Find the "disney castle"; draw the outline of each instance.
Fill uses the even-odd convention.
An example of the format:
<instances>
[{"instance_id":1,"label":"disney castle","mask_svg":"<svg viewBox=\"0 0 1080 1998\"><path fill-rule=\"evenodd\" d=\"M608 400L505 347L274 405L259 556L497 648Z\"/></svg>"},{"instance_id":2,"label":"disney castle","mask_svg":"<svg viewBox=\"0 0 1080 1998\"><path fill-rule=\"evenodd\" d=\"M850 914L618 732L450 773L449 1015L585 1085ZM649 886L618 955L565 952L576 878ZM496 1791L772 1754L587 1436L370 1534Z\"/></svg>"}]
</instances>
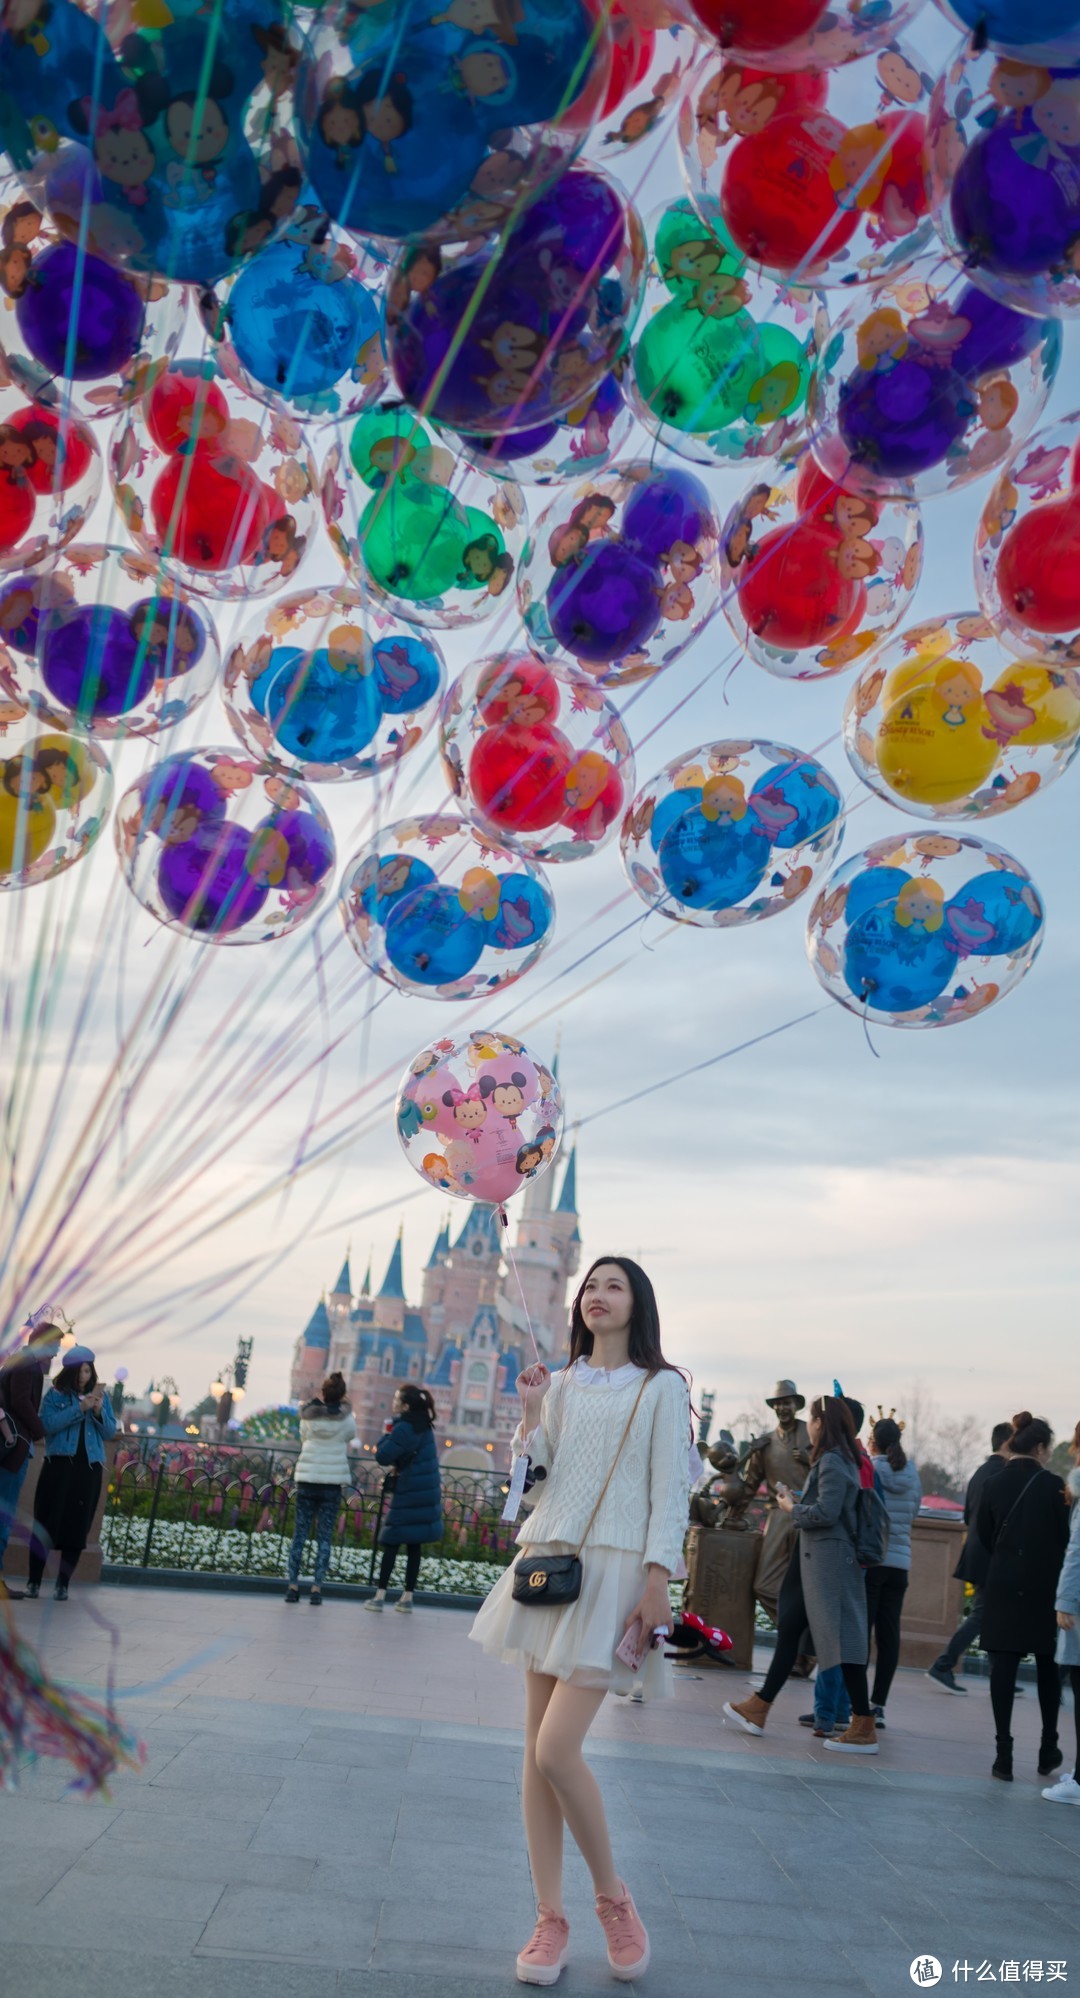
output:
<instances>
[{"instance_id":1,"label":"disney castle","mask_svg":"<svg viewBox=\"0 0 1080 1998\"><path fill-rule=\"evenodd\" d=\"M580 1264L575 1151L571 1152L556 1199L554 1169L529 1183L522 1200L510 1262L495 1209L473 1203L455 1240L444 1222L424 1269L419 1304L406 1301L401 1231L380 1289L372 1293L370 1266L358 1297L354 1297L348 1256L332 1291L319 1302L295 1347L290 1383L291 1399L301 1402L317 1392L325 1373L339 1369L345 1377L361 1443L371 1450L382 1433L396 1389L410 1379L429 1388L435 1401L440 1440L462 1450L486 1452L495 1470L509 1468L509 1442L520 1416L515 1377L533 1357L527 1322L548 1365L563 1364L568 1332L568 1286Z\"/></svg>"}]
</instances>

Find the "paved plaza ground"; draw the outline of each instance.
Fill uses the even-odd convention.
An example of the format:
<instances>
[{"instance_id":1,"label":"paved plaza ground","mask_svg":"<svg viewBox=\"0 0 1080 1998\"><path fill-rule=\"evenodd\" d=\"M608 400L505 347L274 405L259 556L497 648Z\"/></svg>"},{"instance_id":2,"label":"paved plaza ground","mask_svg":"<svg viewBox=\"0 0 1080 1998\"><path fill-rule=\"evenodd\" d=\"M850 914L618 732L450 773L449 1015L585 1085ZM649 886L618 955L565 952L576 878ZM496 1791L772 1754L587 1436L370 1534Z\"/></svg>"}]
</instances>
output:
<instances>
[{"instance_id":1,"label":"paved plaza ground","mask_svg":"<svg viewBox=\"0 0 1080 1998\"><path fill-rule=\"evenodd\" d=\"M68 1605L17 1603L12 1609L57 1678L99 1691L113 1656L122 1713L147 1744L145 1769L117 1779L109 1801L66 1799L60 1766L38 1766L0 1804L0 1987L12 1998L112 1998L124 1988L163 1998L493 1998L517 1990L512 1959L530 1931L533 1911L519 1808L521 1693L516 1678L467 1642L468 1615L439 1607L373 1618L353 1602L330 1601L317 1613L267 1597L107 1587L74 1591ZM939 1958L942 1991L989 1981L1080 1987L1080 1811L1044 1804L1035 1768L1039 1721L1033 1691L1016 1703L1017 1781L1010 1787L991 1781L992 1725L985 1680L964 1701L944 1697L918 1673L899 1674L879 1758L836 1758L796 1723L807 1688L788 1687L761 1742L736 1733L722 1718L722 1701L746 1690L744 1674L678 1674L676 1698L653 1707L606 1701L589 1750L615 1827L616 1856L653 1936L653 1965L641 1989L665 1994L736 1988L762 1998L897 1998L913 1990L912 1959ZM568 1997L612 1988L583 1865L568 1847L572 1961L558 1988ZM1072 1714L1063 1714L1063 1747L1072 1753Z\"/></svg>"}]
</instances>

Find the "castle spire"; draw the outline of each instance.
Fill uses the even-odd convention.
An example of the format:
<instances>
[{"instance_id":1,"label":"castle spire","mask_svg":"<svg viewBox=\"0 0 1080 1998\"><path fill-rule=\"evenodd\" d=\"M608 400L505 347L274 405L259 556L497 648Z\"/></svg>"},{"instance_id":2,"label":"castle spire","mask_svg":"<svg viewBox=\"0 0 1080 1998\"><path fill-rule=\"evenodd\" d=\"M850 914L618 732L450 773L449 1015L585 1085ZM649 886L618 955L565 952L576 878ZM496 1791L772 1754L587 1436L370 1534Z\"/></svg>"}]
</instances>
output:
<instances>
[{"instance_id":1,"label":"castle spire","mask_svg":"<svg viewBox=\"0 0 1080 1998\"><path fill-rule=\"evenodd\" d=\"M448 1216L443 1222L434 1244L426 1266L428 1270L439 1267L448 1255L450 1250L449 1221Z\"/></svg>"},{"instance_id":2,"label":"castle spire","mask_svg":"<svg viewBox=\"0 0 1080 1998\"><path fill-rule=\"evenodd\" d=\"M403 1228L399 1225L398 1235L380 1291L378 1295L382 1298L404 1299L402 1252Z\"/></svg>"},{"instance_id":3,"label":"castle spire","mask_svg":"<svg viewBox=\"0 0 1080 1998\"><path fill-rule=\"evenodd\" d=\"M576 1143L571 1151L569 1160L555 1212L577 1215L576 1174Z\"/></svg>"},{"instance_id":4,"label":"castle spire","mask_svg":"<svg viewBox=\"0 0 1080 1998\"><path fill-rule=\"evenodd\" d=\"M349 1253L347 1252L341 1271L331 1294L331 1298L343 1297L350 1300L352 1295L352 1285Z\"/></svg>"}]
</instances>

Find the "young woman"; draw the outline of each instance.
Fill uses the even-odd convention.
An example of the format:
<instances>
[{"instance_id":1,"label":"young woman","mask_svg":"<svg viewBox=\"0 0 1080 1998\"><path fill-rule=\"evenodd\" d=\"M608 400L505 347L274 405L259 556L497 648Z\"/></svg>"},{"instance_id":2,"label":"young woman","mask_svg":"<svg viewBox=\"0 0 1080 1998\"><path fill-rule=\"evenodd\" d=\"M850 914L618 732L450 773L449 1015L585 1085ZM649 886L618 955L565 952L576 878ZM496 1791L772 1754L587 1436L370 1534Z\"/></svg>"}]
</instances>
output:
<instances>
[{"instance_id":1,"label":"young woman","mask_svg":"<svg viewBox=\"0 0 1080 1998\"><path fill-rule=\"evenodd\" d=\"M569 1931L562 1900L563 1832L568 1827L590 1870L610 1966L622 1982L640 1978L649 1964L649 1940L628 1888L616 1871L600 1791L581 1749L607 1691L631 1691L639 1682L651 1698L668 1690L663 1653L653 1648L655 1633L671 1626L668 1583L679 1563L688 1519L690 1411L687 1381L662 1355L658 1311L651 1282L635 1262L605 1256L591 1266L573 1304L569 1363L553 1375L541 1363L523 1371L517 1382L524 1415L513 1442L513 1455L530 1457L539 1497L516 1539L527 1557L580 1553L583 1575L577 1600L549 1607L513 1600L514 1567L502 1576L477 1615L470 1634L488 1653L524 1668L526 1705L523 1805L527 1846L538 1908L534 1933L516 1960L519 1981L553 1985L567 1960ZM633 1648L643 1663L636 1673L615 1652L636 1625Z\"/></svg>"},{"instance_id":2,"label":"young woman","mask_svg":"<svg viewBox=\"0 0 1080 1998\"><path fill-rule=\"evenodd\" d=\"M1054 1802L1080 1805L1080 1479L1080 1423L1076 1424L1069 1450L1075 1467L1068 1475L1067 1484L1070 1497L1070 1537L1064 1562L1059 1576L1055 1605L1058 1633L1056 1663L1069 1672L1077 1737L1076 1769L1042 1791L1043 1799Z\"/></svg>"},{"instance_id":3,"label":"young woman","mask_svg":"<svg viewBox=\"0 0 1080 1998\"><path fill-rule=\"evenodd\" d=\"M395 1609L402 1613L411 1613L423 1543L442 1539L441 1480L434 1432L435 1404L429 1391L409 1381L396 1392L391 1406L396 1419L391 1430L380 1439L375 1449L378 1463L397 1470L390 1508L379 1537L383 1551L378 1584L374 1597L363 1605L367 1611L382 1611L399 1549L405 1543L407 1550L404 1588Z\"/></svg>"},{"instance_id":4,"label":"young woman","mask_svg":"<svg viewBox=\"0 0 1080 1998\"><path fill-rule=\"evenodd\" d=\"M1004 1469L987 1484L977 1515L976 1534L990 1553L980 1639L991 1660L990 1691L996 1731L996 1755L991 1774L1003 1781L1013 1781L1011 1718L1020 1658L1029 1652L1035 1656L1042 1734L1037 1767L1040 1775L1051 1775L1062 1762L1057 1727L1061 1683L1055 1657L1057 1626L1054 1606L1058 1579L1070 1531L1063 1480L1047 1468L1053 1441L1050 1425L1025 1410L1015 1416Z\"/></svg>"},{"instance_id":5,"label":"young woman","mask_svg":"<svg viewBox=\"0 0 1080 1998\"><path fill-rule=\"evenodd\" d=\"M346 1397L346 1381L339 1371L325 1378L320 1395L302 1406L300 1417L301 1449L296 1466L296 1505L294 1531L288 1558L288 1582L285 1603L296 1604L299 1600L299 1579L302 1556L313 1520L316 1533L314 1580L310 1595L310 1606L322 1606L321 1588L329 1563L333 1530L340 1504L342 1486L351 1482L352 1475L347 1446L357 1435L355 1420Z\"/></svg>"},{"instance_id":6,"label":"young woman","mask_svg":"<svg viewBox=\"0 0 1080 1998\"><path fill-rule=\"evenodd\" d=\"M97 1379L93 1351L77 1344L68 1350L63 1365L41 1402L40 1419L45 1435L45 1457L34 1498L34 1534L28 1558L27 1597L38 1597L48 1553L53 1546L61 1551L54 1596L58 1602L68 1599L69 1582L85 1547L100 1495L106 1443L117 1431L112 1401Z\"/></svg>"},{"instance_id":7,"label":"young woman","mask_svg":"<svg viewBox=\"0 0 1080 1998\"><path fill-rule=\"evenodd\" d=\"M872 1428L870 1446L875 1482L888 1513L889 1535L884 1561L865 1570L869 1635L876 1641L875 1679L870 1697L876 1725L884 1727L884 1708L899 1661L902 1607L911 1568L911 1530L923 1498L918 1470L902 1448L900 1426L891 1418L882 1418Z\"/></svg>"},{"instance_id":8,"label":"young woman","mask_svg":"<svg viewBox=\"0 0 1080 1998\"><path fill-rule=\"evenodd\" d=\"M792 1560L779 1592L776 1646L761 1692L740 1703L725 1703L724 1713L747 1733L762 1735L776 1695L792 1672L804 1628L809 1624L819 1668L841 1667L852 1710L852 1720L844 1734L823 1742L826 1749L852 1753L877 1754L878 1744L867 1689L867 1635L866 1590L856 1556L856 1510L861 1481L853 1415L843 1398L827 1395L814 1400L808 1415L812 1468L800 1501L786 1490L779 1491L777 1501L799 1528L798 1565Z\"/></svg>"}]
</instances>

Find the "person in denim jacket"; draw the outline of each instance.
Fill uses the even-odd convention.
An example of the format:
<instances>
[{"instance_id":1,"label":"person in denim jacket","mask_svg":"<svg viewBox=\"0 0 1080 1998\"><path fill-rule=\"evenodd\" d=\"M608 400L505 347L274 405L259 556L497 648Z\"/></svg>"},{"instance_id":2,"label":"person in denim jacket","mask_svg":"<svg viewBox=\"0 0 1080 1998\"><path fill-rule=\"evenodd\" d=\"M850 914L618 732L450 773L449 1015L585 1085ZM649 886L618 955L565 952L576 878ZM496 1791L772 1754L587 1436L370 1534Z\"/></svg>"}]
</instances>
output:
<instances>
[{"instance_id":1,"label":"person in denim jacket","mask_svg":"<svg viewBox=\"0 0 1080 1998\"><path fill-rule=\"evenodd\" d=\"M116 1420L110 1397L97 1379L93 1351L78 1345L69 1349L57 1377L41 1401L40 1419L45 1435L45 1458L34 1499L34 1534L28 1560L27 1597L38 1597L49 1550L59 1548L60 1559L54 1595L57 1601L67 1600L71 1576L86 1545L99 1500L107 1442L116 1432Z\"/></svg>"}]
</instances>

